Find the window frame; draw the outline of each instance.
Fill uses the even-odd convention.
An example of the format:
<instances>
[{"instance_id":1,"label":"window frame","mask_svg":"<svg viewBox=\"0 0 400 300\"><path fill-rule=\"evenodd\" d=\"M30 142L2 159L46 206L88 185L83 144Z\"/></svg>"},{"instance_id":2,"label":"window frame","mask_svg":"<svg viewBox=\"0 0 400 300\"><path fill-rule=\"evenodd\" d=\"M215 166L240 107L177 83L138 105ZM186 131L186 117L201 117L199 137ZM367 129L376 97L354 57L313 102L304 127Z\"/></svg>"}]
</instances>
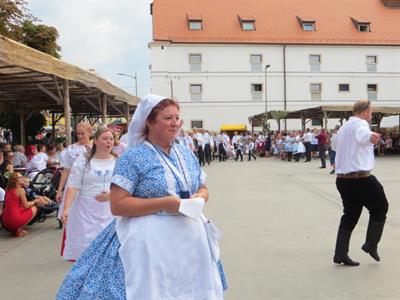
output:
<instances>
[{"instance_id":1,"label":"window frame","mask_svg":"<svg viewBox=\"0 0 400 300\"><path fill-rule=\"evenodd\" d=\"M322 93L322 83L318 82L313 82L311 83L310 84L310 92L313 93ZM319 85L319 91L313 91L312 88L313 85Z\"/></svg>"},{"instance_id":2,"label":"window frame","mask_svg":"<svg viewBox=\"0 0 400 300\"><path fill-rule=\"evenodd\" d=\"M200 53L189 53L188 56L189 65L190 69L190 72L201 72L202 58L202 54ZM200 62L196 63L197 62L191 62L191 58L195 56L199 56L200 58ZM198 69L196 70L194 70L195 69L194 66L198 66ZM191 68L193 67L193 69Z\"/></svg>"},{"instance_id":3,"label":"window frame","mask_svg":"<svg viewBox=\"0 0 400 300\"><path fill-rule=\"evenodd\" d=\"M253 72L260 72L262 71L263 55L264 54L250 54L249 58L251 70ZM259 56L260 58L260 62L258 63L252 63L252 57L256 57L254 56ZM253 67L254 65L254 69ZM256 67L257 65L257 69Z\"/></svg>"},{"instance_id":4,"label":"window frame","mask_svg":"<svg viewBox=\"0 0 400 300\"><path fill-rule=\"evenodd\" d=\"M378 84L376 83L367 83L366 86L367 95L367 99L371 101L378 100ZM375 85L375 91L369 91L369 86L372 86L370 85ZM374 97L370 97L370 94L375 94L375 96Z\"/></svg>"},{"instance_id":5,"label":"window frame","mask_svg":"<svg viewBox=\"0 0 400 300\"><path fill-rule=\"evenodd\" d=\"M357 30L360 32L369 32L371 31L370 26L370 24L366 23L358 23L357 26ZM368 30L361 30L361 28L362 28L364 27Z\"/></svg>"},{"instance_id":6,"label":"window frame","mask_svg":"<svg viewBox=\"0 0 400 300\"><path fill-rule=\"evenodd\" d=\"M315 22L311 22L303 21L302 23L302 27L303 31L316 31L316 29ZM311 28L309 27L310 25L311 27ZM309 28L311 29L308 29Z\"/></svg>"},{"instance_id":7,"label":"window frame","mask_svg":"<svg viewBox=\"0 0 400 300\"><path fill-rule=\"evenodd\" d=\"M350 83L338 83L338 92L341 93L349 93L351 91L350 88ZM341 85L346 85L348 86L348 90L344 91L341 91L340 88Z\"/></svg>"},{"instance_id":8,"label":"window frame","mask_svg":"<svg viewBox=\"0 0 400 300\"><path fill-rule=\"evenodd\" d=\"M203 127L204 123L204 120L190 120L190 124L192 129L195 128L205 128ZM199 127L193 126L193 122L201 122L201 125L203 126Z\"/></svg>"},{"instance_id":9,"label":"window frame","mask_svg":"<svg viewBox=\"0 0 400 300\"><path fill-rule=\"evenodd\" d=\"M310 91L310 100L313 101L321 101L322 99L322 83L318 82L312 82L309 87ZM319 91L313 91L312 88L313 85L319 85Z\"/></svg>"},{"instance_id":10,"label":"window frame","mask_svg":"<svg viewBox=\"0 0 400 300\"><path fill-rule=\"evenodd\" d=\"M244 31L255 31L256 29L255 24L255 20L241 20L241 29ZM251 25L251 28L246 28L245 24L246 25Z\"/></svg>"},{"instance_id":11,"label":"window frame","mask_svg":"<svg viewBox=\"0 0 400 300\"><path fill-rule=\"evenodd\" d=\"M203 84L199 83L189 83L189 92L191 100L192 101L202 101L203 89ZM192 92L192 87L194 87L195 86L200 86L200 92Z\"/></svg>"},{"instance_id":12,"label":"window frame","mask_svg":"<svg viewBox=\"0 0 400 300\"><path fill-rule=\"evenodd\" d=\"M189 30L198 31L203 30L203 21L201 20L188 20L188 26ZM200 26L198 27L193 27L191 26L196 24L200 24Z\"/></svg>"},{"instance_id":13,"label":"window frame","mask_svg":"<svg viewBox=\"0 0 400 300\"><path fill-rule=\"evenodd\" d=\"M262 83L250 83L250 89L252 101L261 101L263 100L264 88L264 84ZM252 87L256 87L254 86L259 86L261 87L261 91L257 91Z\"/></svg>"},{"instance_id":14,"label":"window frame","mask_svg":"<svg viewBox=\"0 0 400 300\"><path fill-rule=\"evenodd\" d=\"M310 70L312 72L320 72L322 57L322 55L320 54L309 54L309 58ZM319 58L319 62L317 63L311 61L311 57L315 57L318 56Z\"/></svg>"}]
</instances>

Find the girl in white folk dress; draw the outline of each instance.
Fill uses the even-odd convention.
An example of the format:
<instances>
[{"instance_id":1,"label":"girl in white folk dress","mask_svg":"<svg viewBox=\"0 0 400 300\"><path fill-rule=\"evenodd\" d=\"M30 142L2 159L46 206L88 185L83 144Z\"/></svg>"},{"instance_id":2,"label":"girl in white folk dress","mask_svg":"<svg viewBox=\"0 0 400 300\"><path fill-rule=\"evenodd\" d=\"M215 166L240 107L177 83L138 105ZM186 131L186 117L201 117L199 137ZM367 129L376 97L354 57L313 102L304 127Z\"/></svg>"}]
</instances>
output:
<instances>
[{"instance_id":1,"label":"girl in white folk dress","mask_svg":"<svg viewBox=\"0 0 400 300\"><path fill-rule=\"evenodd\" d=\"M66 224L66 237L63 258L67 260L75 261L91 242L113 219L110 208L110 185L116 158L112 151L114 144L114 138L112 130L107 128L99 128L95 134L93 146L90 152L85 155L80 156L73 164L69 178L66 193L62 217L63 224Z\"/></svg>"}]
</instances>

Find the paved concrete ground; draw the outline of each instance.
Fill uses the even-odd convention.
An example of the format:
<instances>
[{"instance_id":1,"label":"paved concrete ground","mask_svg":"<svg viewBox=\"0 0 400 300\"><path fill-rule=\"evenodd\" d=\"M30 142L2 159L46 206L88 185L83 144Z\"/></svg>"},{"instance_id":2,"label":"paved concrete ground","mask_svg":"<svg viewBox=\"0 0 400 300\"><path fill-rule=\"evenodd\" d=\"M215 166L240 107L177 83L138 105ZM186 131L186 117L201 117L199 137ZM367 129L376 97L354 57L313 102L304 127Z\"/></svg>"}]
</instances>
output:
<instances>
[{"instance_id":1,"label":"paved concrete ground","mask_svg":"<svg viewBox=\"0 0 400 300\"><path fill-rule=\"evenodd\" d=\"M390 205L388 220L380 247L381 263L376 263L360 249L365 236L368 215L365 210L353 235L350 251L352 258L360 261L361 267L351 268L334 265L331 261L341 207L340 199L334 185L335 176L327 174L330 169L320 170L318 161L307 163L283 162L275 158L269 159L260 158L254 161L216 163L205 167L211 196L207 209L208 214L225 233L221 243L224 264L230 287L226 295L226 300L292 300L296 299L319 300L396 300L400 298L400 188L400 157L377 158L377 165L374 172L384 186ZM30 236L18 239L11 238L0 229L0 298L4 300L53 299L57 289L70 266L58 256L61 231L57 229L57 224L53 216L42 224L33 225Z\"/></svg>"}]
</instances>

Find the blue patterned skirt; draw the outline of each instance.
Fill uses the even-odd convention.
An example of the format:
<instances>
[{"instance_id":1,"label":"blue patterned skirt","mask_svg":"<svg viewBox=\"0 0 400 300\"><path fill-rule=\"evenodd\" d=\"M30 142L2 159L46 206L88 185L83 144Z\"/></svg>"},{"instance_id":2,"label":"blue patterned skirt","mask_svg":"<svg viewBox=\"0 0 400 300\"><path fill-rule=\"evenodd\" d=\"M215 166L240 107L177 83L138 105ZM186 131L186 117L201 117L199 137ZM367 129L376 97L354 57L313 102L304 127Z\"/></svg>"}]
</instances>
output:
<instances>
[{"instance_id":1,"label":"blue patterned skirt","mask_svg":"<svg viewBox=\"0 0 400 300\"><path fill-rule=\"evenodd\" d=\"M104 229L83 253L76 262L63 282L57 294L56 300L104 300L121 300L126 299L126 293L124 269L119 254L120 245L115 228L116 221L114 220ZM220 260L217 265L224 291L228 288L222 264Z\"/></svg>"}]
</instances>

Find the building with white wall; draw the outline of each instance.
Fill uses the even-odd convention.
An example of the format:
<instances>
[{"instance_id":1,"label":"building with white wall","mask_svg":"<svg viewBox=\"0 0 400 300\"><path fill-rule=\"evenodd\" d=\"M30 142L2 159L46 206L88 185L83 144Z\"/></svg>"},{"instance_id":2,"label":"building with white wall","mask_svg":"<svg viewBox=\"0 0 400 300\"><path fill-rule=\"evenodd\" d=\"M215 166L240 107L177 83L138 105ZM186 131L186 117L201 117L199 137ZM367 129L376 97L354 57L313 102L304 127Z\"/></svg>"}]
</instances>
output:
<instances>
[{"instance_id":1,"label":"building with white wall","mask_svg":"<svg viewBox=\"0 0 400 300\"><path fill-rule=\"evenodd\" d=\"M150 44L152 92L180 100L182 117L188 127L202 127L217 131L222 124L248 124L248 117L269 110L295 110L327 104L351 104L357 99L366 98L380 105L400 107L400 9L384 6L389 2L400 5L400 1L366 0L332 1L328 0L288 1L266 0L262 1L190 0L155 0L152 5L153 27L153 40ZM385 118L381 126L399 125L399 117ZM300 120L288 123L290 128L301 128ZM338 120L330 120L329 126L334 126ZM275 121L271 121L272 128L276 127Z\"/></svg>"}]
</instances>

